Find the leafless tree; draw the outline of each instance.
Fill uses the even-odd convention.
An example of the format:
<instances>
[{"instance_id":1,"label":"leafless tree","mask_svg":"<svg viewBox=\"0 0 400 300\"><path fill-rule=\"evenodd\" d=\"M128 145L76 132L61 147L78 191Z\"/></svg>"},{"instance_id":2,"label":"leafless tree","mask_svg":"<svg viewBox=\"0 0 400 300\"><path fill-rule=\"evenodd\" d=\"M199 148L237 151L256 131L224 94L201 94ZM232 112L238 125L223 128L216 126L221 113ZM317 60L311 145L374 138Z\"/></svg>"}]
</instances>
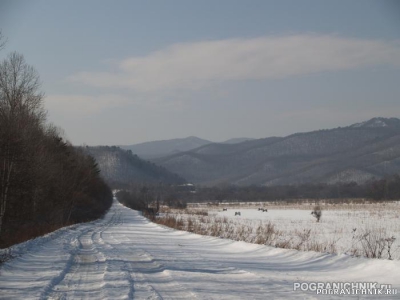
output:
<instances>
[{"instance_id":1,"label":"leafless tree","mask_svg":"<svg viewBox=\"0 0 400 300\"><path fill-rule=\"evenodd\" d=\"M319 222L321 217L322 217L322 210L320 206L318 205L316 206L315 206L313 211L310 213L316 218L317 222Z\"/></svg>"},{"instance_id":2,"label":"leafless tree","mask_svg":"<svg viewBox=\"0 0 400 300\"><path fill-rule=\"evenodd\" d=\"M45 112L43 108L43 94L39 91L40 85L39 77L34 68L28 65L21 54L13 52L0 64L0 234L2 227L3 221L7 206L12 181L17 179L16 172L16 165L23 160L24 155L29 154L25 146L36 143L35 138L35 134L45 121Z\"/></svg>"},{"instance_id":3,"label":"leafless tree","mask_svg":"<svg viewBox=\"0 0 400 300\"><path fill-rule=\"evenodd\" d=\"M49 232L66 224L90 220L100 217L112 204L112 193L99 175L100 171L94 159L86 153L74 147L65 139L61 130L51 125L46 125L46 113L43 106L44 95L40 90L40 84L39 77L35 69L27 64L22 55L14 52L0 63L0 246L7 246Z\"/></svg>"},{"instance_id":4,"label":"leafless tree","mask_svg":"<svg viewBox=\"0 0 400 300\"><path fill-rule=\"evenodd\" d=\"M7 40L2 33L1 29L0 31L0 50L4 49L4 48L6 44Z\"/></svg>"}]
</instances>

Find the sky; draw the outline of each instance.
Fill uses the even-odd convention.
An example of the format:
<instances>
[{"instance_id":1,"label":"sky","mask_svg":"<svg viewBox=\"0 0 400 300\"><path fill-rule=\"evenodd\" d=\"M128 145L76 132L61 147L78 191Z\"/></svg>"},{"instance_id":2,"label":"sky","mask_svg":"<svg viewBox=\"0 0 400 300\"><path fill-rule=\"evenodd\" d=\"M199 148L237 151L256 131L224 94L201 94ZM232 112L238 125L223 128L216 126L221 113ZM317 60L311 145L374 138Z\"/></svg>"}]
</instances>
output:
<instances>
[{"instance_id":1,"label":"sky","mask_svg":"<svg viewBox=\"0 0 400 300\"><path fill-rule=\"evenodd\" d=\"M92 1L44 1L0 0L0 28L7 41L6 48L0 52L1 61L12 51L18 51L40 74L49 121L63 128L69 140L76 145L125 145L157 140L195 136L216 142L238 137L261 138L345 126L375 117L400 117L400 2L395 0L279 1L234 0L168 1Z\"/></svg>"}]
</instances>

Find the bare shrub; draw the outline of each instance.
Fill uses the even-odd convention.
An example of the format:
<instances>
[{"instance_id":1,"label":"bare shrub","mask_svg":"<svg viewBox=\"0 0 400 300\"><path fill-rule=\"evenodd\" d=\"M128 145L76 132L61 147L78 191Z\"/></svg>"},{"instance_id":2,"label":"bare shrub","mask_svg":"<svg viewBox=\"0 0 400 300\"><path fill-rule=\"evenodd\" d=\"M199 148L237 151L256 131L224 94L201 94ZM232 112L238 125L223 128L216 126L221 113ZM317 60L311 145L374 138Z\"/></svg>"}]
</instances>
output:
<instances>
[{"instance_id":1,"label":"bare shrub","mask_svg":"<svg viewBox=\"0 0 400 300\"><path fill-rule=\"evenodd\" d=\"M193 232L194 222L192 218L190 216L187 220L187 231L192 232Z\"/></svg>"},{"instance_id":2,"label":"bare shrub","mask_svg":"<svg viewBox=\"0 0 400 300\"><path fill-rule=\"evenodd\" d=\"M386 237L386 232L383 228L376 229L366 229L363 233L358 236L361 245L362 255L369 258L384 258L385 254L387 255L387 258L391 260L393 255L393 249L392 247L395 240L394 236L390 237Z\"/></svg>"},{"instance_id":3,"label":"bare shrub","mask_svg":"<svg viewBox=\"0 0 400 300\"><path fill-rule=\"evenodd\" d=\"M160 206L160 213L171 213L171 209L167 206Z\"/></svg>"},{"instance_id":4,"label":"bare shrub","mask_svg":"<svg viewBox=\"0 0 400 300\"><path fill-rule=\"evenodd\" d=\"M385 239L387 252L388 259L391 260L393 259L392 256L393 253L392 252L393 243L394 243L396 239L393 235L392 237L388 238Z\"/></svg>"},{"instance_id":5,"label":"bare shrub","mask_svg":"<svg viewBox=\"0 0 400 300\"><path fill-rule=\"evenodd\" d=\"M15 257L11 254L11 250L10 249L6 249L4 250L0 250L0 265L5 262Z\"/></svg>"},{"instance_id":6,"label":"bare shrub","mask_svg":"<svg viewBox=\"0 0 400 300\"><path fill-rule=\"evenodd\" d=\"M307 245L306 249L304 250L307 251L324 252L325 252L326 248L326 246L324 244L316 242L317 241L310 241Z\"/></svg>"},{"instance_id":7,"label":"bare shrub","mask_svg":"<svg viewBox=\"0 0 400 300\"><path fill-rule=\"evenodd\" d=\"M300 231L296 230L295 233L298 238L299 238L299 242L294 247L294 249L299 250L301 250L303 245L308 243L310 239L311 233L311 229L303 229L303 231Z\"/></svg>"},{"instance_id":8,"label":"bare shrub","mask_svg":"<svg viewBox=\"0 0 400 300\"><path fill-rule=\"evenodd\" d=\"M199 222L203 224L209 223L210 221L210 219L209 218L205 216L201 216L199 219Z\"/></svg>"},{"instance_id":9,"label":"bare shrub","mask_svg":"<svg viewBox=\"0 0 400 300\"><path fill-rule=\"evenodd\" d=\"M184 230L184 223L182 219L177 217L178 216L172 216L168 215L160 218L157 218L153 221L156 222L158 224L166 226L172 228L180 230Z\"/></svg>"},{"instance_id":10,"label":"bare shrub","mask_svg":"<svg viewBox=\"0 0 400 300\"><path fill-rule=\"evenodd\" d=\"M266 240L267 245L268 244L272 244L272 240L273 242L276 238L278 236L281 234L276 228L274 224L270 222L268 222L265 226L264 224L264 229L263 234Z\"/></svg>"},{"instance_id":11,"label":"bare shrub","mask_svg":"<svg viewBox=\"0 0 400 300\"><path fill-rule=\"evenodd\" d=\"M206 210L190 209L186 209L185 208L184 213L189 215L193 215L208 216L208 211Z\"/></svg>"},{"instance_id":12,"label":"bare shrub","mask_svg":"<svg viewBox=\"0 0 400 300\"><path fill-rule=\"evenodd\" d=\"M324 250L324 252L333 253L338 253L336 243L337 245L337 240L333 240L329 242L325 245Z\"/></svg>"},{"instance_id":13,"label":"bare shrub","mask_svg":"<svg viewBox=\"0 0 400 300\"><path fill-rule=\"evenodd\" d=\"M179 217L176 221L176 228L179 230L184 230L184 223L182 219L180 218Z\"/></svg>"},{"instance_id":14,"label":"bare shrub","mask_svg":"<svg viewBox=\"0 0 400 300\"><path fill-rule=\"evenodd\" d=\"M280 237L275 244L276 249L277 248L290 249L292 248L292 239L293 238L285 239L282 237Z\"/></svg>"},{"instance_id":15,"label":"bare shrub","mask_svg":"<svg viewBox=\"0 0 400 300\"><path fill-rule=\"evenodd\" d=\"M321 206L317 205L313 208L315 209L310 213L316 218L317 222L319 222L322 216L322 211Z\"/></svg>"},{"instance_id":16,"label":"bare shrub","mask_svg":"<svg viewBox=\"0 0 400 300\"><path fill-rule=\"evenodd\" d=\"M217 222L214 222L211 226L209 231L211 236L221 236L223 232L222 229L221 224Z\"/></svg>"},{"instance_id":17,"label":"bare shrub","mask_svg":"<svg viewBox=\"0 0 400 300\"><path fill-rule=\"evenodd\" d=\"M277 230L275 226L272 222L268 222L267 224L262 224L262 223L257 227L256 231L257 237L256 235L255 243L260 244L275 246L277 242L278 237L279 237L283 234L278 230Z\"/></svg>"}]
</instances>

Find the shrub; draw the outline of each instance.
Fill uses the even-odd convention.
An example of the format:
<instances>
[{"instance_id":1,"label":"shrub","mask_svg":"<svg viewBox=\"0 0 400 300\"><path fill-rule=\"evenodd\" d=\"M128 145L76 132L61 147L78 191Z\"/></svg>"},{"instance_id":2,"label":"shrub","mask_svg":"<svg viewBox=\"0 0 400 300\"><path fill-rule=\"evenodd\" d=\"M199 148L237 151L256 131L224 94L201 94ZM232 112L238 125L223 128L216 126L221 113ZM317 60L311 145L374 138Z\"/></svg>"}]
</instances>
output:
<instances>
[{"instance_id":1,"label":"shrub","mask_svg":"<svg viewBox=\"0 0 400 300\"><path fill-rule=\"evenodd\" d=\"M315 206L313 211L310 213L316 218L317 222L319 222L322 216L322 210L320 206L319 205Z\"/></svg>"},{"instance_id":2,"label":"shrub","mask_svg":"<svg viewBox=\"0 0 400 300\"><path fill-rule=\"evenodd\" d=\"M393 244L395 240L396 240L394 236L390 237L386 237L386 232L383 228L373 230L371 229L366 229L359 237L359 242L361 243L362 251L363 255L369 258L384 258L386 253L388 259L391 260L393 255Z\"/></svg>"}]
</instances>

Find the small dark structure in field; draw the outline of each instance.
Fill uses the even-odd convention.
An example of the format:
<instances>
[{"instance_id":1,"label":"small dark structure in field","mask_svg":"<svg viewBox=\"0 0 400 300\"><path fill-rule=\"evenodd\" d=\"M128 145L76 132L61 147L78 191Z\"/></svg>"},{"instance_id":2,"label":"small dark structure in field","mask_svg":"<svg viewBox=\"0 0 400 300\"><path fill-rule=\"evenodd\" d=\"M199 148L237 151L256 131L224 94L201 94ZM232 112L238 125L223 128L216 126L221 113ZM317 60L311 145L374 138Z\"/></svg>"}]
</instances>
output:
<instances>
[{"instance_id":1,"label":"small dark structure in field","mask_svg":"<svg viewBox=\"0 0 400 300\"><path fill-rule=\"evenodd\" d=\"M223 211L227 211L227 208L223 208Z\"/></svg>"},{"instance_id":2,"label":"small dark structure in field","mask_svg":"<svg viewBox=\"0 0 400 300\"><path fill-rule=\"evenodd\" d=\"M235 212L235 216L241 216L241 213L239 212Z\"/></svg>"},{"instance_id":3,"label":"small dark structure in field","mask_svg":"<svg viewBox=\"0 0 400 300\"><path fill-rule=\"evenodd\" d=\"M318 204L316 207L315 205L313 212L312 210L311 215L313 215L317 220L317 222L319 222L322 215L322 210L320 206Z\"/></svg>"}]
</instances>

